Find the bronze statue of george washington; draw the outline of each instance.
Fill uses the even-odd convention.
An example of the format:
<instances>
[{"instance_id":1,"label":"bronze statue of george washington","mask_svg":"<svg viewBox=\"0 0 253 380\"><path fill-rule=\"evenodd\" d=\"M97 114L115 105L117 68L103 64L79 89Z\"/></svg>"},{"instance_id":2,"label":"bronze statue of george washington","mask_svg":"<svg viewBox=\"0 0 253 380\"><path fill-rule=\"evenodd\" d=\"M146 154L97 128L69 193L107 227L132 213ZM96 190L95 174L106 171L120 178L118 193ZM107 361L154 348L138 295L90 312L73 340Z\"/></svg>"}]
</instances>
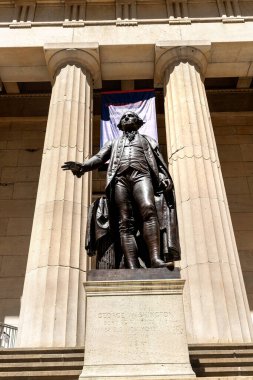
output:
<instances>
[{"instance_id":1,"label":"bronze statue of george washington","mask_svg":"<svg viewBox=\"0 0 253 380\"><path fill-rule=\"evenodd\" d=\"M176 209L173 183L156 141L148 136L140 134L138 130L145 123L135 112L127 111L121 118L117 128L123 131L123 135L117 139L107 142L98 153L83 163L68 161L62 166L63 170L71 170L74 176L81 177L84 173L100 167L109 161L107 173L106 188L106 196L94 202L90 207L87 233L86 238L86 249L90 255L97 254L97 268L127 268L131 269L143 267L159 268L166 267L173 271L175 260L180 260L180 253Z\"/></svg>"}]
</instances>

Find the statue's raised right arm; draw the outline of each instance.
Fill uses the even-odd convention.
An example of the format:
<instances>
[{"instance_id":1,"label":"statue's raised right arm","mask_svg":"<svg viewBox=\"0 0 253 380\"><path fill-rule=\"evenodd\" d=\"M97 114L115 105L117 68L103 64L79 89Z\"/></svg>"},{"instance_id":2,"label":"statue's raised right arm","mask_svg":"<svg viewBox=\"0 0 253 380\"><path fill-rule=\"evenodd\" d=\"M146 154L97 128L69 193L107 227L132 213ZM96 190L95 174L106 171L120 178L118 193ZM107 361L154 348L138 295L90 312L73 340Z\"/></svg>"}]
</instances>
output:
<instances>
[{"instance_id":1,"label":"statue's raised right arm","mask_svg":"<svg viewBox=\"0 0 253 380\"><path fill-rule=\"evenodd\" d=\"M109 160L111 155L112 144L110 140L109 142L108 142L104 145L98 153L86 161L82 163L77 162L73 161L68 161L64 163L61 167L64 171L69 170L71 170L73 174L79 178L86 172L93 170L98 168Z\"/></svg>"}]
</instances>

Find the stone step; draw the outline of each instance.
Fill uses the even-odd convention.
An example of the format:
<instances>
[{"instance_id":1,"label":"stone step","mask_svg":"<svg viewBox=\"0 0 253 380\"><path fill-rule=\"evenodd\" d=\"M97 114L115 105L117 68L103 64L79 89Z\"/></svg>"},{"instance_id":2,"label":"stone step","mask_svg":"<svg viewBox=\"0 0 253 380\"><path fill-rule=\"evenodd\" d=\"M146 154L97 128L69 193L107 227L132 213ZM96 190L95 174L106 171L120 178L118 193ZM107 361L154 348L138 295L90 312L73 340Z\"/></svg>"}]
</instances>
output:
<instances>
[{"instance_id":1,"label":"stone step","mask_svg":"<svg viewBox=\"0 0 253 380\"><path fill-rule=\"evenodd\" d=\"M71 380L78 380L81 373L81 371L79 370L68 370L67 374L62 371L32 371L14 372L1 372L0 370L0 379L17 380Z\"/></svg>"},{"instance_id":2,"label":"stone step","mask_svg":"<svg viewBox=\"0 0 253 380\"><path fill-rule=\"evenodd\" d=\"M82 369L83 365L83 361L67 362L59 361L55 362L35 362L31 363L25 362L21 363L1 363L1 370L4 371L16 371L21 370L19 371L27 370L25 371L32 370L36 371L49 370L60 370L58 369L65 370L65 371L70 369L77 370Z\"/></svg>"},{"instance_id":3,"label":"stone step","mask_svg":"<svg viewBox=\"0 0 253 380\"><path fill-rule=\"evenodd\" d=\"M225 343L219 344L212 344L208 343L208 344L188 344L189 350L197 350L201 349L202 351L205 350L210 350L214 349L223 351L221 350L242 349L252 349L253 347L253 343L229 343L223 344Z\"/></svg>"},{"instance_id":4,"label":"stone step","mask_svg":"<svg viewBox=\"0 0 253 380\"><path fill-rule=\"evenodd\" d=\"M83 365L84 347L72 348L34 349L8 349L0 350L0 379L17 380L78 380L82 370Z\"/></svg>"},{"instance_id":5,"label":"stone step","mask_svg":"<svg viewBox=\"0 0 253 380\"><path fill-rule=\"evenodd\" d=\"M213 350L217 351L244 350L248 350L252 349L253 351L253 343L237 343L239 344L231 343L223 344L225 343L221 344L189 344L189 350L190 352L195 351L213 351Z\"/></svg>"},{"instance_id":6,"label":"stone step","mask_svg":"<svg viewBox=\"0 0 253 380\"><path fill-rule=\"evenodd\" d=\"M67 355L73 353L83 353L84 351L84 347L71 347L69 348L11 348L7 349L3 348L0 348L0 356L3 355L14 355L19 354L23 355L30 354L34 355L37 354L58 354Z\"/></svg>"},{"instance_id":7,"label":"stone step","mask_svg":"<svg viewBox=\"0 0 253 380\"><path fill-rule=\"evenodd\" d=\"M83 351L79 353L75 353L65 354L59 353L57 354L53 353L45 354L47 353L41 354L21 354L16 354L10 355L12 354L4 355L5 354L0 355L0 366L2 364L1 363L14 362L30 362L39 361L37 362L46 361L82 361L83 359L84 351Z\"/></svg>"},{"instance_id":8,"label":"stone step","mask_svg":"<svg viewBox=\"0 0 253 380\"><path fill-rule=\"evenodd\" d=\"M253 344L224 344L216 345L209 344L205 345L189 345L190 360L194 371L198 377L203 377L207 378L208 376L217 377L222 379L234 377L243 376L249 379L253 380Z\"/></svg>"},{"instance_id":9,"label":"stone step","mask_svg":"<svg viewBox=\"0 0 253 380\"><path fill-rule=\"evenodd\" d=\"M205 375L205 380L252 380L252 377L241 375L243 376L237 375L235 376L214 376L208 377L210 376L206 377Z\"/></svg>"},{"instance_id":10,"label":"stone step","mask_svg":"<svg viewBox=\"0 0 253 380\"><path fill-rule=\"evenodd\" d=\"M213 367L226 367L233 366L240 367L253 366L253 362L252 358L215 358L215 361L212 357L212 359L206 358L198 358L192 359L191 357L191 364L195 367L204 367L202 366L208 367L206 366Z\"/></svg>"},{"instance_id":11,"label":"stone step","mask_svg":"<svg viewBox=\"0 0 253 380\"><path fill-rule=\"evenodd\" d=\"M191 358L198 357L252 357L253 355L253 344L239 344L237 345L233 344L227 345L229 344L223 344L219 345L189 345L189 351Z\"/></svg>"},{"instance_id":12,"label":"stone step","mask_svg":"<svg viewBox=\"0 0 253 380\"><path fill-rule=\"evenodd\" d=\"M253 350L230 350L218 351L220 350L206 351L197 350L195 351L190 351L190 355L191 359L198 358L252 358L253 360Z\"/></svg>"},{"instance_id":13,"label":"stone step","mask_svg":"<svg viewBox=\"0 0 253 380\"><path fill-rule=\"evenodd\" d=\"M39 348L35 349L4 349L0 350L0 379L15 380L78 380L80 374L83 366L83 359L84 347L76 348L61 348L43 349ZM212 345L190 345L189 349L191 362L194 370L199 378L202 377L213 380L237 380L241 379L249 380L253 380L253 344L234 344Z\"/></svg>"},{"instance_id":14,"label":"stone step","mask_svg":"<svg viewBox=\"0 0 253 380\"><path fill-rule=\"evenodd\" d=\"M241 367L236 367L230 366L232 367L210 367L198 368L196 369L193 367L197 377L218 376L238 376L236 375L250 376L250 379L252 379L253 373L253 366Z\"/></svg>"}]
</instances>

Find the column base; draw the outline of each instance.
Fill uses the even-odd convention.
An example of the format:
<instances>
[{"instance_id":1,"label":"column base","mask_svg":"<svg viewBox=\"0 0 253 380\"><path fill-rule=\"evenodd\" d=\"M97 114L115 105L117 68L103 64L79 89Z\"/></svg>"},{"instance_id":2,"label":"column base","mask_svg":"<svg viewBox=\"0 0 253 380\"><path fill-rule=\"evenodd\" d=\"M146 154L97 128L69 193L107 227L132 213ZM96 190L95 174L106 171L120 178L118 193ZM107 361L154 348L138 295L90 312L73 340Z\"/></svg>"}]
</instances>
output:
<instances>
[{"instance_id":1,"label":"column base","mask_svg":"<svg viewBox=\"0 0 253 380\"><path fill-rule=\"evenodd\" d=\"M86 315L86 333L85 342L84 365L80 380L121 380L129 378L133 380L148 380L164 379L177 380L181 379L188 380L196 377L190 365L188 349L186 338L182 296L184 281L178 278L172 279L168 270L168 279L164 278L164 270L162 278L148 279L132 280L102 280L89 281L84 284L87 304ZM133 270L126 270L126 277L129 278L129 273ZM144 270L146 278L149 270Z\"/></svg>"}]
</instances>

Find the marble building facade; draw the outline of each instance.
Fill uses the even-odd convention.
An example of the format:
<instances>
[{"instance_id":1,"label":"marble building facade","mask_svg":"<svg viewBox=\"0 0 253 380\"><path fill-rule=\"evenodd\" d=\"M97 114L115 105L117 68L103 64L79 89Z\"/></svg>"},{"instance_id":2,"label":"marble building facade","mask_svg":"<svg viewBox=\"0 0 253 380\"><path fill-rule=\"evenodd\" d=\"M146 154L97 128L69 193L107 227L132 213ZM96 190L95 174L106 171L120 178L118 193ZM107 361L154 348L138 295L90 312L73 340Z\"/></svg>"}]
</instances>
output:
<instances>
[{"instance_id":1,"label":"marble building facade","mask_svg":"<svg viewBox=\"0 0 253 380\"><path fill-rule=\"evenodd\" d=\"M16 1L0 0L0 76L1 82L0 105L0 163L1 167L0 208L0 321L19 327L16 347L74 347L83 345L85 313L83 286L87 272L93 265L83 252L88 207L92 199L103 191L104 173L85 174L81 181L60 170L61 163L68 160L82 161L99 147L99 92L108 89L156 88L157 97L157 113L160 144L167 157L176 190L182 257L180 265L182 277L186 280L184 302L188 343L252 343L253 277L253 111L252 103L253 49L253 1L239 0L188 0L115 0L60 1L54 0Z\"/></svg>"}]
</instances>

